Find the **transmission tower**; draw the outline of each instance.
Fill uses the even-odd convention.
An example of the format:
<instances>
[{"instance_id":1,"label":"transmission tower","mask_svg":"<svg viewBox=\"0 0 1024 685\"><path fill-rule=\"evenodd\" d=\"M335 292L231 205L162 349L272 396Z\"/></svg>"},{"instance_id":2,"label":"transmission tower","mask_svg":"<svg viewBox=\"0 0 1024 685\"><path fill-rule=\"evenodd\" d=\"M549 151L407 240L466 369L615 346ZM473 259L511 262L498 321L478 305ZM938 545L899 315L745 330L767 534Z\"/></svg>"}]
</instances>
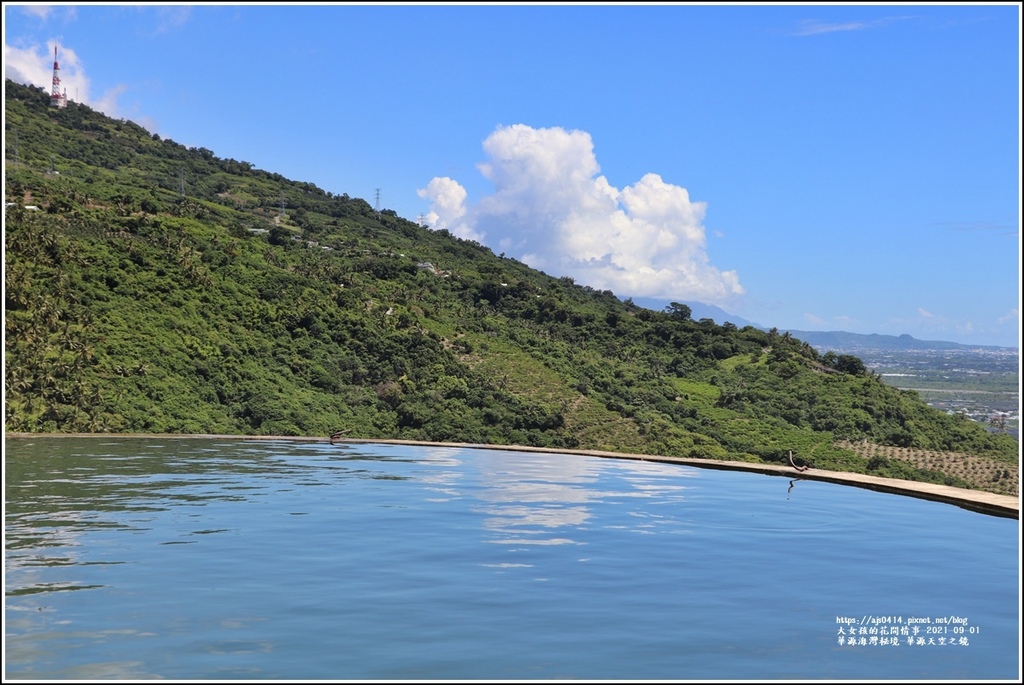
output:
<instances>
[{"instance_id":1,"label":"transmission tower","mask_svg":"<svg viewBox=\"0 0 1024 685\"><path fill-rule=\"evenodd\" d=\"M67 103L66 87L62 94L60 88L59 67L57 59L57 47L55 44L54 51L53 74L52 78L51 107L65 108Z\"/></svg>"},{"instance_id":2,"label":"transmission tower","mask_svg":"<svg viewBox=\"0 0 1024 685\"><path fill-rule=\"evenodd\" d=\"M377 188L375 191L375 210L377 218L381 217L380 216L380 200L381 188Z\"/></svg>"}]
</instances>

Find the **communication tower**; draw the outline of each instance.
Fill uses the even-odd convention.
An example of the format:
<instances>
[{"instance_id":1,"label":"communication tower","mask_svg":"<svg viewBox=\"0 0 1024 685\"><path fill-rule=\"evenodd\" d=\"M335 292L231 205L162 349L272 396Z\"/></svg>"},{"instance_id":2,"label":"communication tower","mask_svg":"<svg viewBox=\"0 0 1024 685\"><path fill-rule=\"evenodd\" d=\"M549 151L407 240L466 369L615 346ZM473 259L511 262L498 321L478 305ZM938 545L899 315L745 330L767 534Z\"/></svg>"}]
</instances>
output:
<instances>
[{"instance_id":1,"label":"communication tower","mask_svg":"<svg viewBox=\"0 0 1024 685\"><path fill-rule=\"evenodd\" d=\"M66 87L62 93L60 89L59 66L57 59L57 48L55 44L54 51L53 74L52 80L51 107L65 108L67 103Z\"/></svg>"}]
</instances>

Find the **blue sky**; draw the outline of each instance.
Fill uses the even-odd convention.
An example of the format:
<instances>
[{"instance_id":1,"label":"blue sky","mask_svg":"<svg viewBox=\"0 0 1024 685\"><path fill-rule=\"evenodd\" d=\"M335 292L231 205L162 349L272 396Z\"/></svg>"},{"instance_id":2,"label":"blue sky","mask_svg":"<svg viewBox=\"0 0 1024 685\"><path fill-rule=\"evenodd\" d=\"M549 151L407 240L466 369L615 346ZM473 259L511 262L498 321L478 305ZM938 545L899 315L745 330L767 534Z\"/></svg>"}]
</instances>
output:
<instances>
[{"instance_id":1,"label":"blue sky","mask_svg":"<svg viewBox=\"0 0 1024 685\"><path fill-rule=\"evenodd\" d=\"M799 330L842 330L979 344L1020 346L1021 9L1018 3L943 5L524 4L520 5L43 5L4 3L5 77L50 89L55 44L68 97L118 118L129 119L164 137L372 203L411 220L473 239L546 272L627 297L712 304L757 325Z\"/></svg>"}]
</instances>

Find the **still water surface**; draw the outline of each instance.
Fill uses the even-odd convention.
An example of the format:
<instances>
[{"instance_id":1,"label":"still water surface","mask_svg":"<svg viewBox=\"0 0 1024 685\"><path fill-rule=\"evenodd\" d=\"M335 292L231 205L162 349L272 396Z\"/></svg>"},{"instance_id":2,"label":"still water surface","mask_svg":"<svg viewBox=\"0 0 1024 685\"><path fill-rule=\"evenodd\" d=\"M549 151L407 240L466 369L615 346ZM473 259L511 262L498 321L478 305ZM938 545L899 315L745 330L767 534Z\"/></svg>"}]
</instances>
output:
<instances>
[{"instance_id":1,"label":"still water surface","mask_svg":"<svg viewBox=\"0 0 1024 685\"><path fill-rule=\"evenodd\" d=\"M139 437L5 439L5 679L544 679L1019 679L1018 521L971 512L954 506L832 484L682 466L570 455L443 447ZM908 619L965 618L966 622L929 633ZM893 622L852 627L839 621L883 617Z\"/></svg>"}]
</instances>

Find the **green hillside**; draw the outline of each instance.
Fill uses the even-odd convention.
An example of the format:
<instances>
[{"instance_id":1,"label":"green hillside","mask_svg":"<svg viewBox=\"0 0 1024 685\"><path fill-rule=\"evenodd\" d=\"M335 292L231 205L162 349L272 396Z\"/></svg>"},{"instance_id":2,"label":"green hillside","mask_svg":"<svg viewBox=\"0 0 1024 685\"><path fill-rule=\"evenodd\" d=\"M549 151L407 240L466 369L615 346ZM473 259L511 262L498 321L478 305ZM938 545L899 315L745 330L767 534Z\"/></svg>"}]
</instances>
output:
<instances>
[{"instance_id":1,"label":"green hillside","mask_svg":"<svg viewBox=\"0 0 1024 685\"><path fill-rule=\"evenodd\" d=\"M685 304L654 312L564 278L553 278L476 243L425 228L357 198L337 194L149 133L131 121L113 120L79 103L52 109L45 91L6 81L5 192L5 430L18 432L204 433L323 436L344 429L349 437L526 445L783 463L790 449L800 462L823 468L971 486L950 472L924 469L896 459L861 456L849 445L866 444L951 452L1004 463L1017 474L1017 440L927 406L915 393L887 386L853 355L820 354L789 334L692 319Z\"/></svg>"}]
</instances>

